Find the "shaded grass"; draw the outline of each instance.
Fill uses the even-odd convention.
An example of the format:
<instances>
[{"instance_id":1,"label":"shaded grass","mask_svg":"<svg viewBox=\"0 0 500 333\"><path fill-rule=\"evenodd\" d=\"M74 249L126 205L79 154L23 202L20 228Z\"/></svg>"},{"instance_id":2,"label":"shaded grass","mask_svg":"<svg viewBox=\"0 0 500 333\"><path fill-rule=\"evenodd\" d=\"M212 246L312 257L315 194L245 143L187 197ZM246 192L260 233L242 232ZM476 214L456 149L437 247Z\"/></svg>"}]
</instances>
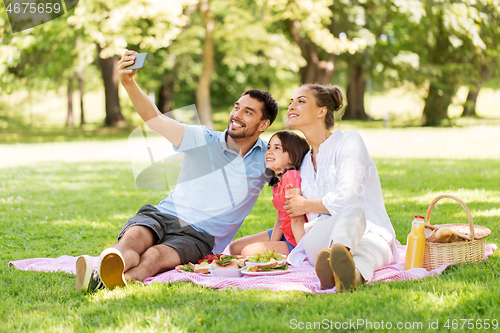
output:
<instances>
[{"instance_id":1,"label":"shaded grass","mask_svg":"<svg viewBox=\"0 0 500 333\"><path fill-rule=\"evenodd\" d=\"M500 262L498 253L483 263L451 267L439 276L417 281L380 283L370 286L363 286L353 293L333 295L312 295L300 292L274 292L257 290L214 290L188 283L142 285L133 283L127 288L84 295L74 291L74 276L64 273L23 272L7 267L8 261L38 257L57 257L61 255L98 254L104 248L113 244L122 225L144 203L157 203L167 195L164 191L139 189L132 183L129 163L44 163L36 166L0 169L0 299L4 300L0 305L1 331L44 332L179 332L275 332L288 331L298 322L328 323L355 321L359 319L372 322L420 322L424 331L428 330L429 321L439 321L441 332L447 319L498 319ZM497 231L500 224L499 160L376 159L387 209L395 228L398 240L404 245L413 215L424 214L428 204L437 194L446 193L457 195L469 205L477 224L489 227L493 232L486 243L499 243ZM271 202L271 191L267 187L236 237L240 237L272 227L276 214ZM447 200L441 203L433 212L432 223L465 222L466 218L459 205Z\"/></svg>"}]
</instances>

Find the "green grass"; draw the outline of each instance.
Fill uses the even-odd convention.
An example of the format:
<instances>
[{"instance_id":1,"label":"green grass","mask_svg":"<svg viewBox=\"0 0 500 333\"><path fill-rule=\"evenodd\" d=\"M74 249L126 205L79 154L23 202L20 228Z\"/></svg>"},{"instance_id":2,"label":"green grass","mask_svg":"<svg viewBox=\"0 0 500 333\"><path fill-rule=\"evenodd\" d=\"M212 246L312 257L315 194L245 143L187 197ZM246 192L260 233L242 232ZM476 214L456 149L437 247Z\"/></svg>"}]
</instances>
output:
<instances>
[{"instance_id":1,"label":"green grass","mask_svg":"<svg viewBox=\"0 0 500 333\"><path fill-rule=\"evenodd\" d=\"M0 154L6 159L0 165L0 332L273 332L290 331L294 322L346 322L360 320L374 322L421 322L423 331L428 331L429 320L439 322L441 332L447 319L500 319L498 312L500 304L500 256L497 252L484 263L452 266L441 275L417 281L380 283L361 287L356 292L336 295L312 295L300 292L272 292L264 290L213 290L190 283L156 284L148 285L132 284L125 288L112 291L105 290L87 295L74 291L74 276L66 273L23 272L7 266L9 261L38 257L88 254L96 256L104 248L113 244L122 225L144 203L157 203L167 195L161 191L138 189L134 183L129 161L94 161L90 155L93 149L104 149L123 140L85 142L91 149L82 150L81 160L72 162L54 161L35 154L47 154L48 149L62 149L57 143L0 145ZM462 151L449 147L451 152L439 158L439 147L429 147L429 157L413 158L400 147L390 153L372 150L382 183L385 202L399 241L404 244L413 215L424 214L429 202L440 193L456 194L467 203L477 224L489 227L493 232L486 243L499 243L500 211L500 160L496 157L497 141L494 131L484 131L481 135L474 132L463 140L474 141ZM264 230L272 226L275 216L270 191L267 187L236 237ZM372 129L364 132L365 140L381 140L395 134L401 143L412 144L417 134L432 139L455 133L447 129L415 129L391 131ZM455 222L464 223L466 218L459 205L446 199L433 212L431 223ZM81 149L82 142L69 142L67 148ZM15 148L17 154L9 161L9 153ZM22 162L29 154L31 163Z\"/></svg>"}]
</instances>

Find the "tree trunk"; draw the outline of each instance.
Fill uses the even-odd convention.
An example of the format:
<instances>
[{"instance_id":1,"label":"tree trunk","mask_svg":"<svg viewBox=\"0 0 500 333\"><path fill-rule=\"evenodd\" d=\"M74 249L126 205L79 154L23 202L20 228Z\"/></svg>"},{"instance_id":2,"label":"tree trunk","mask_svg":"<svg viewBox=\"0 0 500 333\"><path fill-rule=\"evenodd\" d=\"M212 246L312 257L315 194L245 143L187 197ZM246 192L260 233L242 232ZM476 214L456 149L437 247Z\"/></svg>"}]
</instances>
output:
<instances>
[{"instance_id":1,"label":"tree trunk","mask_svg":"<svg viewBox=\"0 0 500 333\"><path fill-rule=\"evenodd\" d=\"M124 125L125 120L121 112L121 107L120 107L118 90L119 86L119 78L117 68L118 56L114 56L109 58L103 59L99 56L99 61L101 68L105 91L105 109L106 113L105 122L105 126L109 126L111 127ZM99 55L101 50L99 45L97 45Z\"/></svg>"},{"instance_id":2,"label":"tree trunk","mask_svg":"<svg viewBox=\"0 0 500 333\"><path fill-rule=\"evenodd\" d=\"M306 66L300 69L301 81L302 84L311 83L315 83L323 85L326 85L331 83L334 73L334 69L335 55L331 55L329 61L319 60L315 51L314 51L309 48L308 54L302 53L302 55L307 62Z\"/></svg>"},{"instance_id":3,"label":"tree trunk","mask_svg":"<svg viewBox=\"0 0 500 333\"><path fill-rule=\"evenodd\" d=\"M423 112L424 120L425 118L424 126L439 126L442 120L448 118L448 108L451 102L455 89L453 85L446 85L440 84L438 85L434 82L432 82L429 87L429 91L428 95L425 100L425 104Z\"/></svg>"},{"instance_id":4,"label":"tree trunk","mask_svg":"<svg viewBox=\"0 0 500 333\"><path fill-rule=\"evenodd\" d=\"M174 82L172 78L171 72L167 72L163 75L161 85L159 89L157 106L160 112L164 114L172 110L173 106L174 90Z\"/></svg>"},{"instance_id":5,"label":"tree trunk","mask_svg":"<svg viewBox=\"0 0 500 333\"><path fill-rule=\"evenodd\" d=\"M72 126L74 125L73 104L73 88L72 79L71 76L68 80L67 89L67 114L66 125L67 127Z\"/></svg>"},{"instance_id":6,"label":"tree trunk","mask_svg":"<svg viewBox=\"0 0 500 333\"><path fill-rule=\"evenodd\" d=\"M364 102L365 89L366 85L366 80L365 71L363 67L358 63L353 61L350 65L350 70L349 81L347 91L347 98L348 104L343 115L343 119L350 120L356 119L357 120L367 120L368 117L365 111Z\"/></svg>"},{"instance_id":7,"label":"tree trunk","mask_svg":"<svg viewBox=\"0 0 500 333\"><path fill-rule=\"evenodd\" d=\"M286 23L287 28L293 40L299 47L301 51L301 54L306 61L306 66L300 69L301 82L302 84L311 83L316 83L324 85L331 83L335 69L335 63L337 56L333 54L328 55L328 60L320 60L318 55L317 46L310 40L301 36L298 32L301 23L297 20L287 20Z\"/></svg>"},{"instance_id":8,"label":"tree trunk","mask_svg":"<svg viewBox=\"0 0 500 333\"><path fill-rule=\"evenodd\" d=\"M77 74L79 88L80 102L80 111L81 109L80 118L80 126L84 125L85 124L84 107L84 88L83 73L83 69L84 68L80 67Z\"/></svg>"},{"instance_id":9,"label":"tree trunk","mask_svg":"<svg viewBox=\"0 0 500 333\"><path fill-rule=\"evenodd\" d=\"M430 57L430 61L429 65L435 66L440 72L437 76L435 81L430 82L428 95L425 100L425 104L423 112L424 126L439 126L443 119L448 119L448 109L456 89L456 78L453 71L450 71L449 66L451 55L451 44L449 40L449 35L445 26L443 12L438 12L435 24L438 30L435 34L436 41L434 46L429 49ZM426 2L426 6L431 6L431 2ZM441 7L437 6L437 10L441 11Z\"/></svg>"},{"instance_id":10,"label":"tree trunk","mask_svg":"<svg viewBox=\"0 0 500 333\"><path fill-rule=\"evenodd\" d=\"M463 106L464 108L463 112L461 116L463 117L470 116L475 117L477 116L476 109L476 104L479 91L482 85L482 83L478 83L469 87L469 91L465 102Z\"/></svg>"},{"instance_id":11,"label":"tree trunk","mask_svg":"<svg viewBox=\"0 0 500 333\"><path fill-rule=\"evenodd\" d=\"M198 83L196 91L196 104L201 124L213 129L212 113L210 96L211 78L214 67L214 42L213 38L214 20L214 15L210 8L210 0L205 0L200 3L200 13L203 19L205 30L205 39L203 45L203 70L198 80Z\"/></svg>"}]
</instances>

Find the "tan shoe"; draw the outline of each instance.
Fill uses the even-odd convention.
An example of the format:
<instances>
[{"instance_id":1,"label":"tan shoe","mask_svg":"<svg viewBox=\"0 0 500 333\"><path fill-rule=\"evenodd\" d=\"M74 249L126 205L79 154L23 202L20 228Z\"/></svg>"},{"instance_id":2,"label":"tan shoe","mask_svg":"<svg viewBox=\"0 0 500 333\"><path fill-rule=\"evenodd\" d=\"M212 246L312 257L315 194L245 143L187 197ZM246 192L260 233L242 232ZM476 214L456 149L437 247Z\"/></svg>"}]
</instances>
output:
<instances>
[{"instance_id":1,"label":"tan shoe","mask_svg":"<svg viewBox=\"0 0 500 333\"><path fill-rule=\"evenodd\" d=\"M113 248L108 248L102 252L99 258L98 269L99 275L102 281L107 288L111 290L117 287L122 287L127 285L124 276L124 269L125 265L124 260L121 254L117 249Z\"/></svg>"},{"instance_id":2,"label":"tan shoe","mask_svg":"<svg viewBox=\"0 0 500 333\"><path fill-rule=\"evenodd\" d=\"M318 255L315 264L315 270L318 277L320 281L321 289L323 290L328 289L332 289L335 285L332 268L331 268L329 263L330 253L330 249L322 249Z\"/></svg>"},{"instance_id":3,"label":"tan shoe","mask_svg":"<svg viewBox=\"0 0 500 333\"><path fill-rule=\"evenodd\" d=\"M334 244L330 251L330 258L329 262L334 274L333 274L337 292L340 292L354 290L356 289L356 279L355 266L352 255L346 247L341 244Z\"/></svg>"}]
</instances>

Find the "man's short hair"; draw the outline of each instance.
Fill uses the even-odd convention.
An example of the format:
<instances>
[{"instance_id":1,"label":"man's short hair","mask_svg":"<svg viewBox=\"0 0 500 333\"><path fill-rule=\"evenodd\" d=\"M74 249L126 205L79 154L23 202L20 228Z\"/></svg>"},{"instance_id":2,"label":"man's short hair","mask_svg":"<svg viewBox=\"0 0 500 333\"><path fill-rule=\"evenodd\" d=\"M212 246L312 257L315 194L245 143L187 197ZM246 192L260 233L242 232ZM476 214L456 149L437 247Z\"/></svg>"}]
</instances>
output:
<instances>
[{"instance_id":1,"label":"man's short hair","mask_svg":"<svg viewBox=\"0 0 500 333\"><path fill-rule=\"evenodd\" d=\"M265 104L262 108L262 116L261 120L264 119L270 119L270 126L274 122L278 114L278 104L274 99L269 93L269 92L257 89L251 89L243 93L242 96L247 95Z\"/></svg>"}]
</instances>

